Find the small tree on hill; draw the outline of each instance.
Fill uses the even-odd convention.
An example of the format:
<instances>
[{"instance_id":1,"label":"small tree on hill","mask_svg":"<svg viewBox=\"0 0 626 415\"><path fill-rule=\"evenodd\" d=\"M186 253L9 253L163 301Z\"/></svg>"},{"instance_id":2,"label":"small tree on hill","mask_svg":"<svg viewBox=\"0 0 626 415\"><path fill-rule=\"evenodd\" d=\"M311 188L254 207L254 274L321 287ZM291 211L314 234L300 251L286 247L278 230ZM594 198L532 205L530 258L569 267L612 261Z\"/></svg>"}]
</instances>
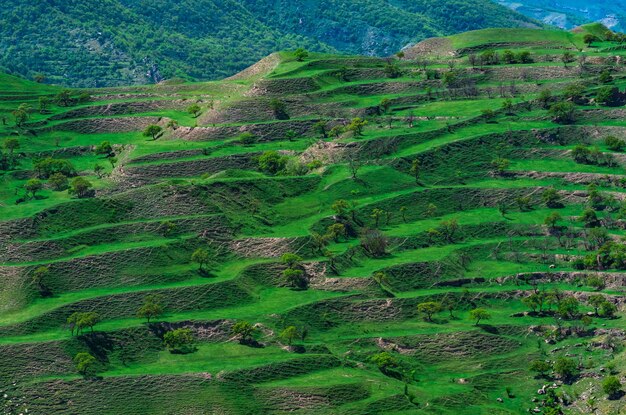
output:
<instances>
[{"instance_id":1,"label":"small tree on hill","mask_svg":"<svg viewBox=\"0 0 626 415\"><path fill-rule=\"evenodd\" d=\"M94 152L97 155L103 155L106 157L111 157L115 155L113 148L109 141L104 141L95 147Z\"/></svg>"},{"instance_id":2,"label":"small tree on hill","mask_svg":"<svg viewBox=\"0 0 626 415\"><path fill-rule=\"evenodd\" d=\"M299 337L298 329L294 326L289 326L283 330L280 334L280 338L287 342L288 345L291 346L294 340Z\"/></svg>"},{"instance_id":3,"label":"small tree on hill","mask_svg":"<svg viewBox=\"0 0 626 415\"><path fill-rule=\"evenodd\" d=\"M75 355L74 359L73 359L77 370L80 374L87 378L94 376L96 372L97 360L94 356L86 352L80 352Z\"/></svg>"},{"instance_id":4,"label":"small tree on hill","mask_svg":"<svg viewBox=\"0 0 626 415\"><path fill-rule=\"evenodd\" d=\"M417 307L419 313L425 315L427 321L432 322L432 316L442 310L442 306L440 302L430 301L428 302L420 303Z\"/></svg>"},{"instance_id":5,"label":"small tree on hill","mask_svg":"<svg viewBox=\"0 0 626 415\"><path fill-rule=\"evenodd\" d=\"M138 318L146 318L147 322L150 323L151 318L156 318L164 313L163 296L158 294L151 294L145 297L143 305L138 309L137 314Z\"/></svg>"},{"instance_id":6,"label":"small tree on hill","mask_svg":"<svg viewBox=\"0 0 626 415\"><path fill-rule=\"evenodd\" d=\"M143 132L143 136L147 137L151 137L153 141L157 140L158 136L160 135L162 131L162 127L153 124L146 127Z\"/></svg>"},{"instance_id":7,"label":"small tree on hill","mask_svg":"<svg viewBox=\"0 0 626 415\"><path fill-rule=\"evenodd\" d=\"M567 382L571 382L571 380L575 379L578 374L578 366L574 360L569 358L563 357L558 357L554 364L554 372L564 380Z\"/></svg>"},{"instance_id":8,"label":"small tree on hill","mask_svg":"<svg viewBox=\"0 0 626 415\"><path fill-rule=\"evenodd\" d=\"M602 389L609 399L618 399L622 392L622 385L619 379L615 376L608 376L602 380Z\"/></svg>"},{"instance_id":9,"label":"small tree on hill","mask_svg":"<svg viewBox=\"0 0 626 415\"><path fill-rule=\"evenodd\" d=\"M45 266L39 266L33 271L32 276L32 283L37 287L40 294L43 297L49 296L51 294L46 282L50 274L49 267Z\"/></svg>"},{"instance_id":10,"label":"small tree on hill","mask_svg":"<svg viewBox=\"0 0 626 415\"><path fill-rule=\"evenodd\" d=\"M549 112L553 117L553 121L558 123L565 124L570 124L574 123L576 118L575 113L575 107L573 103L569 102L561 102L551 106Z\"/></svg>"},{"instance_id":11,"label":"small tree on hill","mask_svg":"<svg viewBox=\"0 0 626 415\"><path fill-rule=\"evenodd\" d=\"M347 130L352 132L355 137L359 137L363 135L363 131L365 127L368 123L367 120L363 120L362 118L356 117L357 118L353 118L346 128Z\"/></svg>"},{"instance_id":12,"label":"small tree on hill","mask_svg":"<svg viewBox=\"0 0 626 415\"><path fill-rule=\"evenodd\" d=\"M246 321L239 321L232 326L231 331L232 334L240 338L240 343L245 343L251 341L253 337L257 330L252 324Z\"/></svg>"},{"instance_id":13,"label":"small tree on hill","mask_svg":"<svg viewBox=\"0 0 626 415\"><path fill-rule=\"evenodd\" d=\"M193 253L191 257L191 260L196 263L199 264L199 270L202 271L205 264L206 266L210 260L210 255L208 251L206 249L202 248L197 248Z\"/></svg>"},{"instance_id":14,"label":"small tree on hill","mask_svg":"<svg viewBox=\"0 0 626 415\"><path fill-rule=\"evenodd\" d=\"M595 42L599 40L598 37L590 33L586 33L588 34L585 34L583 40L585 44L589 47Z\"/></svg>"},{"instance_id":15,"label":"small tree on hill","mask_svg":"<svg viewBox=\"0 0 626 415\"><path fill-rule=\"evenodd\" d=\"M421 164L419 158L415 158L412 162L411 165L410 172L413 176L414 177L417 184L419 184L419 182L421 171Z\"/></svg>"},{"instance_id":16,"label":"small tree on hill","mask_svg":"<svg viewBox=\"0 0 626 415\"><path fill-rule=\"evenodd\" d=\"M547 188L542 194L542 199L546 206L550 208L557 208L562 207L561 196L558 191L554 188Z\"/></svg>"},{"instance_id":17,"label":"small tree on hill","mask_svg":"<svg viewBox=\"0 0 626 415\"><path fill-rule=\"evenodd\" d=\"M188 328L179 328L165 333L163 340L165 345L170 352L170 353L185 354L193 352L196 350L195 343L195 338L192 330Z\"/></svg>"},{"instance_id":18,"label":"small tree on hill","mask_svg":"<svg viewBox=\"0 0 626 415\"><path fill-rule=\"evenodd\" d=\"M75 194L79 198L83 198L88 195L90 190L94 185L86 179L82 177L77 177L72 180L69 191L71 194Z\"/></svg>"},{"instance_id":19,"label":"small tree on hill","mask_svg":"<svg viewBox=\"0 0 626 415\"><path fill-rule=\"evenodd\" d=\"M471 310L469 314L471 320L474 320L476 326L483 320L489 320L491 317L490 313L485 309L483 308L478 308Z\"/></svg>"},{"instance_id":20,"label":"small tree on hill","mask_svg":"<svg viewBox=\"0 0 626 415\"><path fill-rule=\"evenodd\" d=\"M552 365L544 360L535 360L531 362L530 366L530 370L537 373L537 377L545 377L552 369Z\"/></svg>"},{"instance_id":21,"label":"small tree on hill","mask_svg":"<svg viewBox=\"0 0 626 415\"><path fill-rule=\"evenodd\" d=\"M576 59L573 53L569 51L566 51L562 54L561 59L561 60L564 65L564 67L567 67L569 63L571 63L575 61Z\"/></svg>"},{"instance_id":22,"label":"small tree on hill","mask_svg":"<svg viewBox=\"0 0 626 415\"><path fill-rule=\"evenodd\" d=\"M387 254L388 240L386 236L380 231L376 229L362 229L360 243L364 250L371 256L376 258L385 256Z\"/></svg>"},{"instance_id":23,"label":"small tree on hill","mask_svg":"<svg viewBox=\"0 0 626 415\"><path fill-rule=\"evenodd\" d=\"M25 183L24 188L27 192L28 193L30 193L32 198L36 198L36 193L40 191L43 187L43 183L38 179L34 178L29 180Z\"/></svg>"},{"instance_id":24,"label":"small tree on hill","mask_svg":"<svg viewBox=\"0 0 626 415\"><path fill-rule=\"evenodd\" d=\"M187 108L187 112L195 118L199 117L199 116L201 113L201 107L197 104L192 104Z\"/></svg>"},{"instance_id":25,"label":"small tree on hill","mask_svg":"<svg viewBox=\"0 0 626 415\"><path fill-rule=\"evenodd\" d=\"M305 49L303 48L299 48L294 51L294 57L295 55L297 61L300 62L304 61L309 56L309 52Z\"/></svg>"}]
</instances>

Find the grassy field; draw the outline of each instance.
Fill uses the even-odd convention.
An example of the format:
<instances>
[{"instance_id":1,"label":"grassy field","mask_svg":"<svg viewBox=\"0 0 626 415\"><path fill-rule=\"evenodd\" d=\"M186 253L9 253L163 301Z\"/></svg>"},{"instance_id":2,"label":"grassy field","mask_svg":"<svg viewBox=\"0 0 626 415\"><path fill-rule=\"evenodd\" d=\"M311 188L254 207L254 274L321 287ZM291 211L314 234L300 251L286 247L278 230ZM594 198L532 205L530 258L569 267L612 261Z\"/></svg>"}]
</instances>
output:
<instances>
[{"instance_id":1,"label":"grassy field","mask_svg":"<svg viewBox=\"0 0 626 415\"><path fill-rule=\"evenodd\" d=\"M601 88L625 86L626 70L609 40L585 46L584 34L604 35L596 25L572 31L489 29L426 42L440 49L390 60L314 53L301 60L284 51L234 79L205 83L168 82L154 86L66 91L53 87L0 74L0 250L0 386L5 414L433 414L610 414L623 412L622 392L607 396L602 386L608 376L624 377L623 281L626 274L622 250L626 224L624 151L605 137L626 138L621 91L612 106L596 99ZM494 51L505 57L505 50L530 52L531 62L470 63L468 56ZM96 313L97 321L79 332L67 318L78 312ZM188 329L194 344L181 350L166 339ZM51 178L42 161L69 168L60 184ZM148 300L159 307L149 321L138 311ZM94 358L84 371L75 358L85 352ZM242 321L253 327L250 337L235 330ZM86 179L93 187L80 193L75 178ZM558 105L567 107L572 119L559 119ZM542 373L533 370L538 361L548 365ZM541 297L541 307L528 300ZM573 55L562 63L564 50Z\"/></svg>"}]
</instances>

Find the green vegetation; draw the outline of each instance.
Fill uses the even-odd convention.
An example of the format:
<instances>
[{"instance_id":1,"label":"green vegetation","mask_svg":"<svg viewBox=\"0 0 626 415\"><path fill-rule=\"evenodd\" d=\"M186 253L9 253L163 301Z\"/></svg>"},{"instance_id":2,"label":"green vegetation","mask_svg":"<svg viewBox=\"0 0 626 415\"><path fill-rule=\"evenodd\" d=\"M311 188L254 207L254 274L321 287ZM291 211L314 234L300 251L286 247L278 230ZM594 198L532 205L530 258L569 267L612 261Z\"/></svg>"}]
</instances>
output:
<instances>
[{"instance_id":1,"label":"green vegetation","mask_svg":"<svg viewBox=\"0 0 626 415\"><path fill-rule=\"evenodd\" d=\"M271 53L280 50L295 50L303 47L316 52L340 52L385 56L394 53L404 45L427 38L487 27L541 26L538 22L486 0L449 0L445 4L429 0L405 1L395 4L370 0L326 0L314 3L300 1L285 3L278 7L270 0L225 0L138 2L122 0L107 0L95 3L87 0L79 0L67 5L47 2L29 2L6 0L0 12L0 20L5 22L0 29L1 49L6 51L0 55L0 67L33 80L91 88L95 87L159 82L165 79L214 79L232 75Z\"/></svg>"},{"instance_id":2,"label":"green vegetation","mask_svg":"<svg viewBox=\"0 0 626 415\"><path fill-rule=\"evenodd\" d=\"M154 414L189 413L425 414L526 413L617 413L623 402L624 351L623 278L626 268L625 227L626 223L623 102L609 107L595 99L603 87L626 88L626 70L613 57L622 53L617 38L585 45L584 38L595 26L571 32L491 29L427 41L389 59L317 54L309 43L296 42L300 52L281 52L234 79L212 82L175 82L110 89L64 90L0 75L0 276L0 384L7 413ZM564 66L563 51L575 60Z\"/></svg>"}]
</instances>

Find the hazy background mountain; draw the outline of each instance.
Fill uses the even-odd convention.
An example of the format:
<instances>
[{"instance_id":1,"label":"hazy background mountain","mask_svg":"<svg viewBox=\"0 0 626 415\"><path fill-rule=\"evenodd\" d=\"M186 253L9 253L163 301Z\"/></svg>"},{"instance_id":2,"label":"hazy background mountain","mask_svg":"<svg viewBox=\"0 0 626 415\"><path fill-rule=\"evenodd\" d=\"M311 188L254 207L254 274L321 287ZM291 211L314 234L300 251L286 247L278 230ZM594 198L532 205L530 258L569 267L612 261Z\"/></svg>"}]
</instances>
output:
<instances>
[{"instance_id":1,"label":"hazy background mountain","mask_svg":"<svg viewBox=\"0 0 626 415\"><path fill-rule=\"evenodd\" d=\"M583 23L595 21L600 22L614 31L623 31L626 27L626 1L622 0L596 0L592 1L588 0L496 0L501 4L528 16L565 29L570 29Z\"/></svg>"},{"instance_id":2,"label":"hazy background mountain","mask_svg":"<svg viewBox=\"0 0 626 415\"><path fill-rule=\"evenodd\" d=\"M87 87L144 83L177 76L192 79L214 79L230 75L274 51L302 46L317 51L334 51L372 55L387 55L410 43L429 37L488 27L537 26L537 22L489 0L341 0L175 0L4 0L0 13L0 69L30 78L43 73L48 82Z\"/></svg>"}]
</instances>

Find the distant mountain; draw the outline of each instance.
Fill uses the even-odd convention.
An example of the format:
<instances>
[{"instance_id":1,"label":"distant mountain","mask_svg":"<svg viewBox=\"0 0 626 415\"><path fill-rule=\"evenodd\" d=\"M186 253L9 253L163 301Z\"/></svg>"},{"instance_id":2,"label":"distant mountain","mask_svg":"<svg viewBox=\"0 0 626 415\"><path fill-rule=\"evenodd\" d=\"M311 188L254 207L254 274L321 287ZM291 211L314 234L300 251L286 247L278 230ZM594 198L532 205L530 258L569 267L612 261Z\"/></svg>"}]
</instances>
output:
<instances>
[{"instance_id":1,"label":"distant mountain","mask_svg":"<svg viewBox=\"0 0 626 415\"><path fill-rule=\"evenodd\" d=\"M31 78L38 74L45 75L48 82L87 87L154 82L164 78L213 79L231 75L273 51L303 47L316 51L341 52L372 55L387 55L410 43L430 37L489 27L539 26L536 21L487 0L226 0L4 0L0 13L0 69Z\"/></svg>"},{"instance_id":2,"label":"distant mountain","mask_svg":"<svg viewBox=\"0 0 626 415\"><path fill-rule=\"evenodd\" d=\"M596 22L600 22L612 30L621 32L626 30L626 2L617 0L499 0L495 0L500 4L508 7L525 15L555 26L566 29L570 29L583 23Z\"/></svg>"}]
</instances>

